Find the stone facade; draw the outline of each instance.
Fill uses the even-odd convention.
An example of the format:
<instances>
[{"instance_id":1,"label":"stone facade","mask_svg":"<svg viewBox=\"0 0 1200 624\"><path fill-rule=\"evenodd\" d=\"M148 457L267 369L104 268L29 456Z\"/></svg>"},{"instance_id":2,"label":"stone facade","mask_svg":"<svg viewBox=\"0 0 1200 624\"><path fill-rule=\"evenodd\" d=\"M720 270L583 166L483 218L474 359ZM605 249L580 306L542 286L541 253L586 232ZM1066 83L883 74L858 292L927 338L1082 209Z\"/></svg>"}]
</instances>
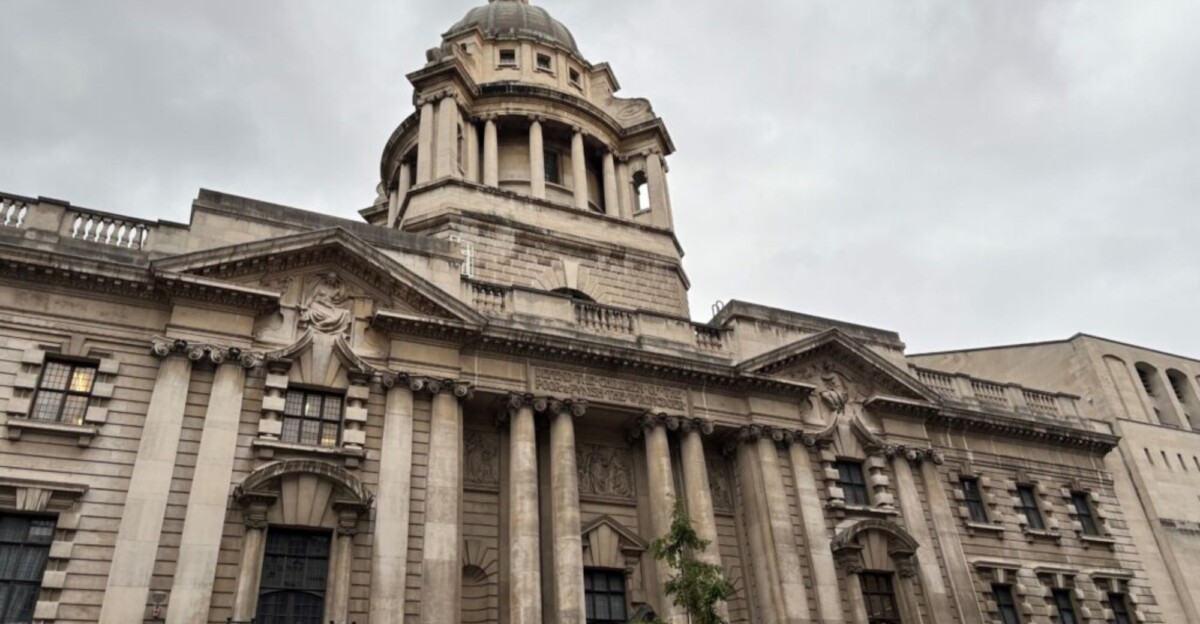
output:
<instances>
[{"instance_id":1,"label":"stone facade","mask_svg":"<svg viewBox=\"0 0 1200 624\"><path fill-rule=\"evenodd\" d=\"M1007 595L1017 622L1047 624L1069 608L1081 623L1194 621L1164 579L1184 579L1196 525L1181 494L1195 495L1187 466L1158 481L1162 500L1145 515L1134 501L1148 474L1129 478L1121 462L1154 405L1125 420L1117 406L1137 389L1108 384L1114 403L1091 402L1043 387L1092 395L1057 372L1042 368L1017 384L989 381L907 356L897 333L734 301L707 323L689 321L681 248L674 234L665 158L674 150L665 126L645 100L619 98L613 69L584 60L566 28L523 0L492 0L451 29L412 80L416 109L385 144L378 201L355 222L202 189L187 225L134 219L45 198L0 197L0 524L41 527L15 542L45 559L18 621L194 624L234 622L576 623L622 621L651 610L672 623L688 621L664 594L669 572L647 553L680 499L710 547L699 556L724 568L738 590L721 611L732 623L1006 623ZM1153 540L1175 540L1176 555L1163 554Z\"/></svg>"}]
</instances>

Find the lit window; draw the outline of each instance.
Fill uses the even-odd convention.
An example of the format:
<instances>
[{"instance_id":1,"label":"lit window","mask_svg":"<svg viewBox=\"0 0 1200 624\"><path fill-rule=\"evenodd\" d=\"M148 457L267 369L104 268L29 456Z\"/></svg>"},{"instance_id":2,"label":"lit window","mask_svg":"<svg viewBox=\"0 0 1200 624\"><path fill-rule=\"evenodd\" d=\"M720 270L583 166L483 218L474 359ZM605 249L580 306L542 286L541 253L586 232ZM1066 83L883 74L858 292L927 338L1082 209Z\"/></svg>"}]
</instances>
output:
<instances>
[{"instance_id":1,"label":"lit window","mask_svg":"<svg viewBox=\"0 0 1200 624\"><path fill-rule=\"evenodd\" d=\"M0 514L0 588L0 615L3 622L31 622L54 532L55 521L49 518L6 514Z\"/></svg>"},{"instance_id":2,"label":"lit window","mask_svg":"<svg viewBox=\"0 0 1200 624\"><path fill-rule=\"evenodd\" d=\"M560 158L558 153L547 149L544 153L544 174L546 183L561 184Z\"/></svg>"},{"instance_id":3,"label":"lit window","mask_svg":"<svg viewBox=\"0 0 1200 624\"><path fill-rule=\"evenodd\" d=\"M960 481L965 502L968 509L971 522L984 523L988 522L988 517L985 505L983 501L978 478L970 477L963 477Z\"/></svg>"},{"instance_id":4,"label":"lit window","mask_svg":"<svg viewBox=\"0 0 1200 624\"><path fill-rule=\"evenodd\" d=\"M838 484L844 492L846 505L865 506L870 504L869 496L865 481L862 463L850 461L840 461L835 463L839 478Z\"/></svg>"},{"instance_id":5,"label":"lit window","mask_svg":"<svg viewBox=\"0 0 1200 624\"><path fill-rule=\"evenodd\" d=\"M1019 502L1018 511L1023 514L1027 521L1028 528L1036 530L1045 530L1045 525L1037 499L1036 491L1033 486L1023 485L1017 487Z\"/></svg>"},{"instance_id":6,"label":"lit window","mask_svg":"<svg viewBox=\"0 0 1200 624\"><path fill-rule=\"evenodd\" d=\"M549 55L538 53L536 60L538 69L546 71L552 71L553 68L552 59Z\"/></svg>"},{"instance_id":7,"label":"lit window","mask_svg":"<svg viewBox=\"0 0 1200 624\"><path fill-rule=\"evenodd\" d=\"M281 439L286 442L311 446L333 447L338 445L342 420L342 408L343 402L341 396L300 390L288 390L286 397Z\"/></svg>"},{"instance_id":8,"label":"lit window","mask_svg":"<svg viewBox=\"0 0 1200 624\"><path fill-rule=\"evenodd\" d=\"M999 610L1000 619L1002 624L1021 624L1019 615L1014 597L1013 590L1010 585L1003 585L995 584L992 588L993 596Z\"/></svg>"},{"instance_id":9,"label":"lit window","mask_svg":"<svg viewBox=\"0 0 1200 624\"><path fill-rule=\"evenodd\" d=\"M502 49L499 53L499 62L501 66L512 67L517 66L517 53L515 49Z\"/></svg>"},{"instance_id":10,"label":"lit window","mask_svg":"<svg viewBox=\"0 0 1200 624\"><path fill-rule=\"evenodd\" d=\"M330 536L323 532L277 529L271 528L268 532L263 562L256 622L262 624L322 624L329 563Z\"/></svg>"},{"instance_id":11,"label":"lit window","mask_svg":"<svg viewBox=\"0 0 1200 624\"><path fill-rule=\"evenodd\" d=\"M92 364L55 360L47 360L43 368L31 414L33 419L76 425L82 424L90 401L97 370L96 365Z\"/></svg>"},{"instance_id":12,"label":"lit window","mask_svg":"<svg viewBox=\"0 0 1200 624\"><path fill-rule=\"evenodd\" d=\"M901 624L901 620L898 607L891 573L864 572L860 575L863 597L867 611L869 624Z\"/></svg>"},{"instance_id":13,"label":"lit window","mask_svg":"<svg viewBox=\"0 0 1200 624\"><path fill-rule=\"evenodd\" d=\"M1055 589L1052 596L1059 624L1080 624L1076 615L1074 603L1070 590L1062 589Z\"/></svg>"},{"instance_id":14,"label":"lit window","mask_svg":"<svg viewBox=\"0 0 1200 624\"><path fill-rule=\"evenodd\" d=\"M624 573L620 571L592 569L585 569L585 604L586 620L588 624L624 624L627 620L626 608L625 579Z\"/></svg>"},{"instance_id":15,"label":"lit window","mask_svg":"<svg viewBox=\"0 0 1200 624\"><path fill-rule=\"evenodd\" d=\"M1113 620L1114 624L1132 624L1133 620L1126 595L1122 593L1110 592L1108 596L1109 607L1113 613Z\"/></svg>"},{"instance_id":16,"label":"lit window","mask_svg":"<svg viewBox=\"0 0 1200 624\"><path fill-rule=\"evenodd\" d=\"M1094 536L1101 534L1091 505L1089 494L1082 492L1074 492L1071 496L1072 503L1076 511L1077 517L1082 526L1083 534Z\"/></svg>"}]
</instances>

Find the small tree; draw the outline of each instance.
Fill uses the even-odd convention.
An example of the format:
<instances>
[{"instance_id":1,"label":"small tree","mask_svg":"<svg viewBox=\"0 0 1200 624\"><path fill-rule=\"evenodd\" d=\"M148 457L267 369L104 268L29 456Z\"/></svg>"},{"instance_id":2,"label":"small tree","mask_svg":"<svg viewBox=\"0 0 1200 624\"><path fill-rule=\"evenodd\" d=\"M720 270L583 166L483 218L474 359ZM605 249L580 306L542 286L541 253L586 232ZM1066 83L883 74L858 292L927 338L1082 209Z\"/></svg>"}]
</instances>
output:
<instances>
[{"instance_id":1,"label":"small tree","mask_svg":"<svg viewBox=\"0 0 1200 624\"><path fill-rule=\"evenodd\" d=\"M696 554L705 550L711 544L698 536L681 502L677 500L673 509L671 526L667 534L653 541L650 546L651 553L657 560L665 562L674 573L664 586L664 591L674 604L685 610L692 624L728 624L717 614L717 605L731 597L735 590L720 567L697 559ZM660 618L654 624L665 624Z\"/></svg>"}]
</instances>

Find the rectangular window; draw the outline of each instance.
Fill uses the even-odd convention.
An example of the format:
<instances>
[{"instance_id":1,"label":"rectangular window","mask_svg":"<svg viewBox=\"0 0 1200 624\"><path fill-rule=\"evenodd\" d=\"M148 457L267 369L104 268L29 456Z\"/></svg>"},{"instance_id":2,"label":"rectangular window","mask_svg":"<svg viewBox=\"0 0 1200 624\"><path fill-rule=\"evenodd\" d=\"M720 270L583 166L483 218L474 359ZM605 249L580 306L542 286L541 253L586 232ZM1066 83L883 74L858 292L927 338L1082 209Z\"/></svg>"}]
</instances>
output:
<instances>
[{"instance_id":1,"label":"rectangular window","mask_svg":"<svg viewBox=\"0 0 1200 624\"><path fill-rule=\"evenodd\" d=\"M557 152L550 150L544 151L544 164L545 182L556 184L561 184L560 156Z\"/></svg>"},{"instance_id":2,"label":"rectangular window","mask_svg":"<svg viewBox=\"0 0 1200 624\"><path fill-rule=\"evenodd\" d=\"M1109 605L1114 617L1113 624L1132 624L1133 620L1126 595L1122 593L1110 592L1108 596Z\"/></svg>"},{"instance_id":3,"label":"rectangular window","mask_svg":"<svg viewBox=\"0 0 1200 624\"><path fill-rule=\"evenodd\" d=\"M1053 599L1056 613L1059 619L1059 624L1079 624L1075 611L1074 603L1070 590L1061 589L1053 590Z\"/></svg>"},{"instance_id":4,"label":"rectangular window","mask_svg":"<svg viewBox=\"0 0 1200 624\"><path fill-rule=\"evenodd\" d=\"M285 442L310 446L335 447L340 443L343 397L336 395L293 389L288 391L286 397L281 439Z\"/></svg>"},{"instance_id":5,"label":"rectangular window","mask_svg":"<svg viewBox=\"0 0 1200 624\"><path fill-rule=\"evenodd\" d=\"M271 528L268 532L262 570L256 624L322 624L329 562L330 538L329 533Z\"/></svg>"},{"instance_id":6,"label":"rectangular window","mask_svg":"<svg viewBox=\"0 0 1200 624\"><path fill-rule=\"evenodd\" d=\"M1023 514L1027 521L1028 528L1036 530L1045 530L1045 524L1037 499L1037 495L1034 486L1022 485L1017 488L1020 504L1016 510Z\"/></svg>"},{"instance_id":7,"label":"rectangular window","mask_svg":"<svg viewBox=\"0 0 1200 624\"><path fill-rule=\"evenodd\" d=\"M960 481L965 502L969 512L970 521L978 523L988 523L988 514L983 500L978 478L970 477L963 477Z\"/></svg>"},{"instance_id":8,"label":"rectangular window","mask_svg":"<svg viewBox=\"0 0 1200 624\"><path fill-rule=\"evenodd\" d=\"M579 71L573 68L569 69L569 79L572 84L576 86L581 86L581 75Z\"/></svg>"},{"instance_id":9,"label":"rectangular window","mask_svg":"<svg viewBox=\"0 0 1200 624\"><path fill-rule=\"evenodd\" d=\"M0 621L18 623L31 622L54 533L55 520L50 518L9 514L0 514Z\"/></svg>"},{"instance_id":10,"label":"rectangular window","mask_svg":"<svg viewBox=\"0 0 1200 624\"><path fill-rule=\"evenodd\" d=\"M552 59L549 55L538 53L536 59L538 69L546 71L552 71L553 67L552 63Z\"/></svg>"},{"instance_id":11,"label":"rectangular window","mask_svg":"<svg viewBox=\"0 0 1200 624\"><path fill-rule=\"evenodd\" d=\"M992 589L993 596L999 610L1000 620L1002 624L1021 624L1019 615L1014 596L1012 587L1008 585L993 584Z\"/></svg>"},{"instance_id":12,"label":"rectangular window","mask_svg":"<svg viewBox=\"0 0 1200 624\"><path fill-rule=\"evenodd\" d=\"M860 574L863 596L870 624L901 624L901 620L895 594L892 575L888 573L865 572Z\"/></svg>"},{"instance_id":13,"label":"rectangular window","mask_svg":"<svg viewBox=\"0 0 1200 624\"><path fill-rule=\"evenodd\" d=\"M499 53L499 62L500 66L513 67L517 66L517 53L515 49L502 49Z\"/></svg>"},{"instance_id":14,"label":"rectangular window","mask_svg":"<svg viewBox=\"0 0 1200 624\"><path fill-rule=\"evenodd\" d=\"M1083 492L1072 492L1071 499L1084 534L1094 536L1100 535L1099 527L1092 509L1090 498L1090 494Z\"/></svg>"},{"instance_id":15,"label":"rectangular window","mask_svg":"<svg viewBox=\"0 0 1200 624\"><path fill-rule=\"evenodd\" d=\"M846 505L865 506L870 505L870 500L864 477L863 467L860 462L846 461L835 462L839 477L839 485L844 492Z\"/></svg>"},{"instance_id":16,"label":"rectangular window","mask_svg":"<svg viewBox=\"0 0 1200 624\"><path fill-rule=\"evenodd\" d=\"M89 405L97 371L95 364L56 360L47 360L43 366L31 413L33 419L76 425L82 425Z\"/></svg>"},{"instance_id":17,"label":"rectangular window","mask_svg":"<svg viewBox=\"0 0 1200 624\"><path fill-rule=\"evenodd\" d=\"M625 574L621 571L594 569L585 569L585 615L588 624L627 623L625 585Z\"/></svg>"}]
</instances>

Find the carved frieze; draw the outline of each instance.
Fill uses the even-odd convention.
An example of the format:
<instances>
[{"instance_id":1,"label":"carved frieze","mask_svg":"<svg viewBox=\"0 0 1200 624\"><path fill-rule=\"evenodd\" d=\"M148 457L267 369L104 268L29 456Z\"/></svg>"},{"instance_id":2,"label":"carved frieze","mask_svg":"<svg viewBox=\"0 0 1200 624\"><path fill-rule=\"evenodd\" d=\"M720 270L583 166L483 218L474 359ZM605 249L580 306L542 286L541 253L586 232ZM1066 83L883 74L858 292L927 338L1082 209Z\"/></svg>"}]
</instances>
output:
<instances>
[{"instance_id":1,"label":"carved frieze","mask_svg":"<svg viewBox=\"0 0 1200 624\"><path fill-rule=\"evenodd\" d=\"M300 320L303 327L309 327L318 332L338 335L347 334L353 321L352 300L347 291L346 284L336 272L324 272L311 275L306 283L301 297Z\"/></svg>"},{"instance_id":2,"label":"carved frieze","mask_svg":"<svg viewBox=\"0 0 1200 624\"><path fill-rule=\"evenodd\" d=\"M468 484L490 486L499 486L499 438L495 433L479 431L467 431L464 437L464 479Z\"/></svg>"},{"instance_id":3,"label":"carved frieze","mask_svg":"<svg viewBox=\"0 0 1200 624\"><path fill-rule=\"evenodd\" d=\"M688 404L686 391L678 388L559 369L533 367L534 390L556 396L572 396L599 403L607 403L686 413Z\"/></svg>"},{"instance_id":4,"label":"carved frieze","mask_svg":"<svg viewBox=\"0 0 1200 624\"><path fill-rule=\"evenodd\" d=\"M711 497L714 509L718 511L729 512L734 511L733 488L732 477L728 462L723 458L715 456L709 456L706 460Z\"/></svg>"},{"instance_id":5,"label":"carved frieze","mask_svg":"<svg viewBox=\"0 0 1200 624\"><path fill-rule=\"evenodd\" d=\"M600 445L578 444L576 448L580 495L632 499L636 496L632 457L628 449Z\"/></svg>"}]
</instances>

